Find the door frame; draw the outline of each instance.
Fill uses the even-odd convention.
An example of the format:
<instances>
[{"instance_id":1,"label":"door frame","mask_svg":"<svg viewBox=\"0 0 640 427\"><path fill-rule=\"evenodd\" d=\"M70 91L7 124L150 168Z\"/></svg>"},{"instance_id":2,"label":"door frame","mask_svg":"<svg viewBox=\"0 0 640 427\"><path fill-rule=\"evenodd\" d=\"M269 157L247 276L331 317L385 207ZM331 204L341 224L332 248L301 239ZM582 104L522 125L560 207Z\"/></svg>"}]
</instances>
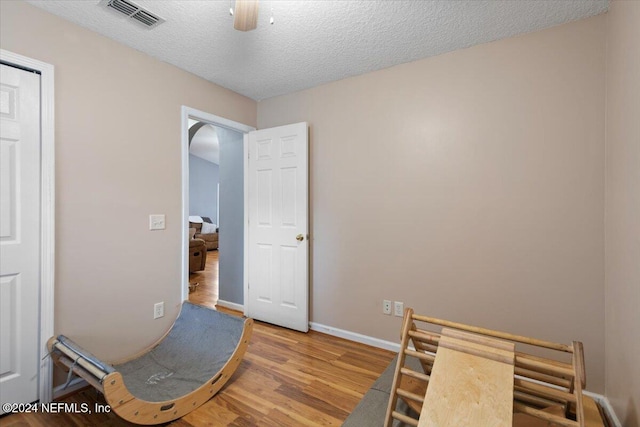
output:
<instances>
[{"instance_id":1,"label":"door frame","mask_svg":"<svg viewBox=\"0 0 640 427\"><path fill-rule=\"evenodd\" d=\"M48 357L42 357L48 354L47 341L54 333L54 298L55 276L55 141L54 100L54 66L50 64L5 50L0 48L0 61L7 65L38 72L40 76L40 100L41 112L40 123L41 127L40 142L41 157L40 204L40 219L41 223L40 240L40 285L39 292L40 300L39 345L38 354L39 366L38 394L40 403L48 403L52 401L53 394L52 387L52 360Z\"/></svg>"},{"instance_id":2,"label":"door frame","mask_svg":"<svg viewBox=\"0 0 640 427\"><path fill-rule=\"evenodd\" d=\"M243 134L243 152L244 162L243 166L244 182L244 258L243 262L244 270L244 289L247 285L248 257L248 195L247 191L248 169L248 144L247 133L256 129L254 127L234 121L183 105L181 109L181 159L182 181L182 224L187 225L189 215L189 131L188 122L190 118L216 126L233 130ZM181 249L182 270L181 296L181 300L186 301L189 295L188 247L189 241L188 230L186 226L181 226ZM246 306L242 307L246 315Z\"/></svg>"}]
</instances>

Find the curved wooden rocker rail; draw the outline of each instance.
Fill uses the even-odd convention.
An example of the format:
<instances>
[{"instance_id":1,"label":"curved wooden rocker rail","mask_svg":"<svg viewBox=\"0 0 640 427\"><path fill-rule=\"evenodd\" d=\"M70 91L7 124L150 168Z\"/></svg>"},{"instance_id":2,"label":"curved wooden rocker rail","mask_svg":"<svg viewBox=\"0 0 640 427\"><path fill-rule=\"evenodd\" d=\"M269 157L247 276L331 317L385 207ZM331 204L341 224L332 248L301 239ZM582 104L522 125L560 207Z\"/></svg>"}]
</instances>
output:
<instances>
[{"instance_id":1,"label":"curved wooden rocker rail","mask_svg":"<svg viewBox=\"0 0 640 427\"><path fill-rule=\"evenodd\" d=\"M180 315L168 333L147 352L132 360L121 365L112 366L101 361L62 335L49 340L48 347L54 361L85 380L104 395L113 412L128 421L138 424L148 425L165 423L181 417L202 405L217 393L229 380L240 364L247 348L253 325L253 319L239 318L185 302ZM134 384L130 376L119 371L119 367L126 371L127 364L144 363L146 357L154 352L162 345L166 347L176 340L175 335L184 332L185 322L192 321L194 311L200 316L205 318L206 327L213 332L215 338L230 340L228 331L222 331L220 337L215 336L215 319L210 316L226 316L235 320L224 320L236 325L231 328L240 328L231 334L237 343L220 369L205 382L183 395L161 400L149 399L148 395L142 397L131 390L133 384L138 391L147 385ZM219 343L205 340L208 336L206 332L193 334L199 339L198 344L200 353ZM194 322L193 328L197 328L201 325ZM194 349L184 348L187 353Z\"/></svg>"}]
</instances>

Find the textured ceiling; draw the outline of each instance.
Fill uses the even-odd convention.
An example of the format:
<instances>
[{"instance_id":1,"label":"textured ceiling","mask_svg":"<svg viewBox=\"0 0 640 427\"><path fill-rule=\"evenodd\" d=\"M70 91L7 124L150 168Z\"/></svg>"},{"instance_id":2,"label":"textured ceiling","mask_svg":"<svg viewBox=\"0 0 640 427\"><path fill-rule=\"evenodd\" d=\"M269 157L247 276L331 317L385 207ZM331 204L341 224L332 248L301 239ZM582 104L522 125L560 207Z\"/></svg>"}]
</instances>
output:
<instances>
[{"instance_id":1,"label":"textured ceiling","mask_svg":"<svg viewBox=\"0 0 640 427\"><path fill-rule=\"evenodd\" d=\"M470 46L540 29L606 12L610 0L422 0L306 0L302 1L260 0L258 29L246 33L233 30L233 19L229 14L230 0L188 1L140 0L136 3L167 20L151 30L97 5L99 0L33 0L29 3L251 98L259 100L316 86L321 84ZM271 8L276 22L269 26Z\"/></svg>"}]
</instances>

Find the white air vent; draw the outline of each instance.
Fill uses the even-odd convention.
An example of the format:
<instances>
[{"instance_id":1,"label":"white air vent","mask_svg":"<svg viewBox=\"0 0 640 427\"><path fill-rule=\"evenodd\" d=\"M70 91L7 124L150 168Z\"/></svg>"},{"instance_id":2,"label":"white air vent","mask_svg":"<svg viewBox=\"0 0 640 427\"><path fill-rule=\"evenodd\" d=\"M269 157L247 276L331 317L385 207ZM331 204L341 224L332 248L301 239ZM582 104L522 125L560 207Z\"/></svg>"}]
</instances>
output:
<instances>
[{"instance_id":1,"label":"white air vent","mask_svg":"<svg viewBox=\"0 0 640 427\"><path fill-rule=\"evenodd\" d=\"M124 15L140 23L146 27L153 28L166 20L146 10L129 0L102 0L99 4L110 10L117 12L119 14Z\"/></svg>"}]
</instances>

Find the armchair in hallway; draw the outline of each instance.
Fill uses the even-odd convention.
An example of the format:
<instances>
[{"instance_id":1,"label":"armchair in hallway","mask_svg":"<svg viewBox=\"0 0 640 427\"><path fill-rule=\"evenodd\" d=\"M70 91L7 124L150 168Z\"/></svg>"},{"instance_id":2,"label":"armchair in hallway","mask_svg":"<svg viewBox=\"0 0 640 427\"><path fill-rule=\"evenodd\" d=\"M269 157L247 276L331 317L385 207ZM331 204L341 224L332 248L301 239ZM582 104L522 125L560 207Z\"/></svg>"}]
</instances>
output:
<instances>
[{"instance_id":1,"label":"armchair in hallway","mask_svg":"<svg viewBox=\"0 0 640 427\"><path fill-rule=\"evenodd\" d=\"M195 229L190 228L190 236L192 237L189 241L189 272L191 273L197 271L204 270L206 265L207 247L205 241L202 239L196 238L192 238L195 233Z\"/></svg>"}]
</instances>

